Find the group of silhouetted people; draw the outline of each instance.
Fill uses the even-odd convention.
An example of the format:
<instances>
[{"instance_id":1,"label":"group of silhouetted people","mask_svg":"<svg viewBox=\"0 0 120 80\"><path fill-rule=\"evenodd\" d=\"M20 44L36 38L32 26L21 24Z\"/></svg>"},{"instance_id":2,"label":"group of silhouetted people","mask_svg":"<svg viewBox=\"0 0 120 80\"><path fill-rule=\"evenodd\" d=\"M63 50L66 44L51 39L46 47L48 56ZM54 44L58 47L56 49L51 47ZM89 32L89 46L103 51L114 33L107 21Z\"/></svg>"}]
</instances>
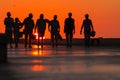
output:
<instances>
[{"instance_id":1,"label":"group of silhouetted people","mask_svg":"<svg viewBox=\"0 0 120 80\"><path fill-rule=\"evenodd\" d=\"M42 48L43 46L43 38L45 33L46 27L47 22L48 24L48 30L50 31L51 35L51 39L52 47L58 46L58 39L61 39L62 41L62 38L60 34L60 24L58 20L57 19L57 15L55 15L53 16L53 20L44 19L44 14L40 14L39 19L38 18L35 25L33 18L32 20L33 14L31 13L27 16L29 17L26 17L22 23L19 19L20 18L15 18L15 22L13 18L11 18L11 14L9 11L7 14L7 19L6 17L4 21L5 27L5 33L8 37L10 45L10 48L12 48L12 42L13 40L12 35L14 31L14 36L15 48L18 48L19 39L22 35L23 33L25 36L25 48L30 47L28 48L32 48L31 44L31 40L33 36L33 29L35 33L37 29L38 37L38 46L41 45ZM72 17L72 13L68 13L68 18L65 19L64 24L64 32L66 36L66 45L67 49L68 47L72 47L72 44L73 34L75 34L75 21ZM84 28L85 45L89 47L90 45L90 37L91 35L95 36L95 34L92 23L92 20L89 19L89 15L87 14L85 14L85 21L84 19L81 27L80 34L82 34L82 29ZM20 30L23 26L24 27L23 32L20 32ZM41 39L39 39L40 38L41 36Z\"/></svg>"}]
</instances>

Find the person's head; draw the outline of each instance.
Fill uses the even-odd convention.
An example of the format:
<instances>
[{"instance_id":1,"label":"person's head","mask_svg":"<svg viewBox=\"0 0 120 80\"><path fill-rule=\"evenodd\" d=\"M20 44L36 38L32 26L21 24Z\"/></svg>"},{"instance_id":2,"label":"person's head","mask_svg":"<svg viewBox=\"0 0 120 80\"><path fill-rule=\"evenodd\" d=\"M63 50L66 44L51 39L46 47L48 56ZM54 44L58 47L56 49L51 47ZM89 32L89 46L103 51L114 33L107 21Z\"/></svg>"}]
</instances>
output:
<instances>
[{"instance_id":1,"label":"person's head","mask_svg":"<svg viewBox=\"0 0 120 80\"><path fill-rule=\"evenodd\" d=\"M85 14L85 18L88 19L89 18L89 14Z\"/></svg>"},{"instance_id":2,"label":"person's head","mask_svg":"<svg viewBox=\"0 0 120 80\"><path fill-rule=\"evenodd\" d=\"M15 22L19 22L19 18L15 18Z\"/></svg>"},{"instance_id":3,"label":"person's head","mask_svg":"<svg viewBox=\"0 0 120 80\"><path fill-rule=\"evenodd\" d=\"M44 15L42 14L40 14L40 19L44 19Z\"/></svg>"},{"instance_id":4,"label":"person's head","mask_svg":"<svg viewBox=\"0 0 120 80\"><path fill-rule=\"evenodd\" d=\"M57 15L54 15L54 20L58 19L57 18Z\"/></svg>"},{"instance_id":5,"label":"person's head","mask_svg":"<svg viewBox=\"0 0 120 80\"><path fill-rule=\"evenodd\" d=\"M7 12L7 16L10 17L11 15L11 13L9 12Z\"/></svg>"},{"instance_id":6,"label":"person's head","mask_svg":"<svg viewBox=\"0 0 120 80\"><path fill-rule=\"evenodd\" d=\"M31 13L29 13L29 18L32 18L33 16L33 14Z\"/></svg>"},{"instance_id":7,"label":"person's head","mask_svg":"<svg viewBox=\"0 0 120 80\"><path fill-rule=\"evenodd\" d=\"M72 17L72 13L70 12L69 11L68 16L71 18Z\"/></svg>"}]
</instances>

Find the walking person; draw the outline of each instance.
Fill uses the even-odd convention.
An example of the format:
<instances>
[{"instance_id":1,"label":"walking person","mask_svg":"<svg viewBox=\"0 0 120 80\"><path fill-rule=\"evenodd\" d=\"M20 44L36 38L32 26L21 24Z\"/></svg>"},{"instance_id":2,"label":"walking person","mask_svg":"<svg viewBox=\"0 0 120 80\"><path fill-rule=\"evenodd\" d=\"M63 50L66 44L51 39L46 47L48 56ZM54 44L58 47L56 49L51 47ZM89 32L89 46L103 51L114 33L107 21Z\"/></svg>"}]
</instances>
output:
<instances>
[{"instance_id":1,"label":"walking person","mask_svg":"<svg viewBox=\"0 0 120 80\"><path fill-rule=\"evenodd\" d=\"M29 44L29 48L32 48L31 43L32 36L34 25L34 20L32 19L33 15L32 13L29 13L29 16L24 19L23 23L24 27L25 41L25 47L26 49L28 44ZM29 42L28 40L29 37Z\"/></svg>"},{"instance_id":2,"label":"walking person","mask_svg":"<svg viewBox=\"0 0 120 80\"><path fill-rule=\"evenodd\" d=\"M19 48L18 47L19 38L22 37L22 33L20 33L20 29L22 28L22 24L20 20L18 19L20 18L15 18L14 29L14 36L15 48Z\"/></svg>"},{"instance_id":3,"label":"walking person","mask_svg":"<svg viewBox=\"0 0 120 80\"><path fill-rule=\"evenodd\" d=\"M75 22L73 18L72 17L72 13L68 13L68 18L65 19L64 26L64 32L66 36L66 44L67 42L66 46L68 47L72 47L72 44L73 34L75 34Z\"/></svg>"},{"instance_id":4,"label":"walking person","mask_svg":"<svg viewBox=\"0 0 120 80\"><path fill-rule=\"evenodd\" d=\"M13 40L12 36L13 32L14 20L11 16L11 13L9 12L7 12L7 19L6 17L4 21L5 27L5 33L7 36L9 40L10 46L10 48L12 48L12 44Z\"/></svg>"},{"instance_id":5,"label":"walking person","mask_svg":"<svg viewBox=\"0 0 120 80\"><path fill-rule=\"evenodd\" d=\"M55 44L57 48L58 44L58 41L60 29L59 21L57 19L57 15L54 15L53 19L54 17L54 19L50 21L48 28L51 34L52 47L54 47ZM55 40L55 41L54 42L54 40Z\"/></svg>"},{"instance_id":6,"label":"walking person","mask_svg":"<svg viewBox=\"0 0 120 80\"><path fill-rule=\"evenodd\" d=\"M46 23L50 21L46 19L44 19L44 15L42 14L40 14L39 20L38 18L35 26L35 33L37 28L38 36L38 48L40 44L41 42L41 48L43 48L43 38L45 33L46 27ZM40 39L41 36L41 41Z\"/></svg>"},{"instance_id":7,"label":"walking person","mask_svg":"<svg viewBox=\"0 0 120 80\"><path fill-rule=\"evenodd\" d=\"M89 47L90 45L90 39L91 31L94 31L92 21L93 20L89 19L89 14L85 14L85 19L84 19L81 27L80 34L82 34L82 30L84 27L84 34L85 46Z\"/></svg>"}]
</instances>

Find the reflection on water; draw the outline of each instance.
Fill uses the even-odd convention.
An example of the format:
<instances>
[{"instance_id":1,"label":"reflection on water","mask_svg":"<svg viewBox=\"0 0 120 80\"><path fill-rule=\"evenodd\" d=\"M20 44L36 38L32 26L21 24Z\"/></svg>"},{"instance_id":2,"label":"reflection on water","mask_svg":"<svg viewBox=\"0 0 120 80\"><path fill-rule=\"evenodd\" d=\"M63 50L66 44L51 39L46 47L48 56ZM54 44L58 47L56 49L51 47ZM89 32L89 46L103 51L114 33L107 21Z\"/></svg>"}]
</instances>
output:
<instances>
[{"instance_id":1,"label":"reflection on water","mask_svg":"<svg viewBox=\"0 0 120 80\"><path fill-rule=\"evenodd\" d=\"M44 71L45 67L42 65L33 65L31 68L32 71Z\"/></svg>"},{"instance_id":2,"label":"reflection on water","mask_svg":"<svg viewBox=\"0 0 120 80\"><path fill-rule=\"evenodd\" d=\"M109 64L103 63L105 64L94 63L93 65L92 61L87 61L89 62L85 61L82 61L78 60L72 61L64 60L60 59L62 60L42 60L44 61L40 60L36 60L32 62L36 63L38 64L34 64L28 67L28 69L32 70L33 71L40 71L48 73L119 73L120 75L120 66L119 64L115 65L113 64ZM89 65L85 63L89 63L91 65Z\"/></svg>"},{"instance_id":3,"label":"reflection on water","mask_svg":"<svg viewBox=\"0 0 120 80\"><path fill-rule=\"evenodd\" d=\"M42 63L44 61L42 60L33 60L30 62L37 63Z\"/></svg>"},{"instance_id":4,"label":"reflection on water","mask_svg":"<svg viewBox=\"0 0 120 80\"><path fill-rule=\"evenodd\" d=\"M40 56L44 55L43 52L43 50L35 50L37 51L33 51L32 54L34 56Z\"/></svg>"},{"instance_id":5,"label":"reflection on water","mask_svg":"<svg viewBox=\"0 0 120 80\"><path fill-rule=\"evenodd\" d=\"M39 56L37 57L42 56L60 56L64 55L68 56L66 55L70 56L68 55L73 56L87 56L85 55L90 56L88 55L93 56L97 56L95 55L100 56L104 55L103 56L111 54L109 55L118 55L120 56L119 52L120 54L120 52L119 48L114 48L114 47L112 48L108 48L110 47L106 48L102 47L104 48L99 47L101 48L97 47L96 49L95 47L87 48L76 46L75 46L71 48L67 48L64 46L59 46L56 48L52 48L52 47L48 45L47 46L45 45L42 49L40 45L39 47L39 49L37 45L32 45L33 48L29 48L25 49L23 44L22 46L21 44L20 48L16 49L15 48L11 49L8 49L8 56L19 56L17 57L22 56Z\"/></svg>"},{"instance_id":6,"label":"reflection on water","mask_svg":"<svg viewBox=\"0 0 120 80\"><path fill-rule=\"evenodd\" d=\"M103 72L106 73L104 72L108 73L112 73L117 72L115 73L120 73L120 65L119 64L117 65L112 64L111 66L111 64L105 65L106 64L102 65L98 64L100 65L95 65L91 67L91 71L92 70L91 72Z\"/></svg>"},{"instance_id":7,"label":"reflection on water","mask_svg":"<svg viewBox=\"0 0 120 80\"><path fill-rule=\"evenodd\" d=\"M41 48L41 46L37 47L39 46L35 45L32 47L35 49L29 52L31 54L29 55L36 56L46 56L54 53L52 52L55 50L52 50L48 49L48 46L44 46L44 48Z\"/></svg>"},{"instance_id":8,"label":"reflection on water","mask_svg":"<svg viewBox=\"0 0 120 80\"><path fill-rule=\"evenodd\" d=\"M34 48L41 48L41 46L33 45L31 46Z\"/></svg>"},{"instance_id":9,"label":"reflection on water","mask_svg":"<svg viewBox=\"0 0 120 80\"><path fill-rule=\"evenodd\" d=\"M12 61L20 65L24 64L28 65L27 68L28 69L34 71L54 72L59 72L63 73L65 72L67 73L72 72L76 73L83 72L109 72L120 72L120 68L119 70L120 65L115 66L114 63L120 61L116 59L112 60L114 58L108 58L108 54L113 55L120 55L119 52L120 52L119 49L112 49L94 48L90 48L86 49L77 47L74 48L74 47L70 49L63 46L61 46L57 48L53 48L50 46L44 46L44 48L37 48L39 47L35 45L31 46L34 48L30 49L28 48L26 49L22 48L15 50L17 49L9 49L8 52L8 57L21 57L16 60ZM97 59L96 55L97 56L102 56L107 57L107 59L102 59L101 57ZM112 64L114 65L107 65L109 64L113 63Z\"/></svg>"}]
</instances>

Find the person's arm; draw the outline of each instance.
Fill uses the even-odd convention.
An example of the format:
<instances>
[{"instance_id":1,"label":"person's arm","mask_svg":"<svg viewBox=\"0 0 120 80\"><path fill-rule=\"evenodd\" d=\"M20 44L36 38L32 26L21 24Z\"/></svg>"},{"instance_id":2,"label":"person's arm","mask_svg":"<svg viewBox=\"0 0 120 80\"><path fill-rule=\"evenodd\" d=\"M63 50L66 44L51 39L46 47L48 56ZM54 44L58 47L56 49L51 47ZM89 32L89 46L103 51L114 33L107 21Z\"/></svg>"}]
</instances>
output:
<instances>
[{"instance_id":1,"label":"person's arm","mask_svg":"<svg viewBox=\"0 0 120 80\"><path fill-rule=\"evenodd\" d=\"M15 27L14 23L14 19L12 18L11 17L12 22L11 20L12 27L12 31L14 34L14 25Z\"/></svg>"},{"instance_id":2,"label":"person's arm","mask_svg":"<svg viewBox=\"0 0 120 80\"><path fill-rule=\"evenodd\" d=\"M51 31L50 27L51 28L50 26L52 25L50 23L52 22L49 22L48 26L48 30Z\"/></svg>"},{"instance_id":3,"label":"person's arm","mask_svg":"<svg viewBox=\"0 0 120 80\"><path fill-rule=\"evenodd\" d=\"M66 33L66 21L65 19L64 26L64 33Z\"/></svg>"},{"instance_id":4,"label":"person's arm","mask_svg":"<svg viewBox=\"0 0 120 80\"><path fill-rule=\"evenodd\" d=\"M33 32L35 24L33 19L32 21L31 28L31 35Z\"/></svg>"},{"instance_id":5,"label":"person's arm","mask_svg":"<svg viewBox=\"0 0 120 80\"><path fill-rule=\"evenodd\" d=\"M34 28L34 32L36 32L36 29L38 25L38 19L37 21Z\"/></svg>"},{"instance_id":6,"label":"person's arm","mask_svg":"<svg viewBox=\"0 0 120 80\"><path fill-rule=\"evenodd\" d=\"M20 29L23 27L23 23L19 20L18 20L20 28L19 26L19 30Z\"/></svg>"},{"instance_id":7,"label":"person's arm","mask_svg":"<svg viewBox=\"0 0 120 80\"><path fill-rule=\"evenodd\" d=\"M73 32L75 35L75 21L73 19Z\"/></svg>"},{"instance_id":8,"label":"person's arm","mask_svg":"<svg viewBox=\"0 0 120 80\"><path fill-rule=\"evenodd\" d=\"M4 25L6 25L6 17L4 20Z\"/></svg>"},{"instance_id":9,"label":"person's arm","mask_svg":"<svg viewBox=\"0 0 120 80\"><path fill-rule=\"evenodd\" d=\"M47 19L45 19L46 23L49 23L49 20Z\"/></svg>"},{"instance_id":10,"label":"person's arm","mask_svg":"<svg viewBox=\"0 0 120 80\"><path fill-rule=\"evenodd\" d=\"M22 23L22 25L25 25L26 21L26 18L25 18Z\"/></svg>"},{"instance_id":11,"label":"person's arm","mask_svg":"<svg viewBox=\"0 0 120 80\"><path fill-rule=\"evenodd\" d=\"M60 32L60 25L58 20L58 32Z\"/></svg>"},{"instance_id":12,"label":"person's arm","mask_svg":"<svg viewBox=\"0 0 120 80\"><path fill-rule=\"evenodd\" d=\"M84 26L84 20L83 22L80 30L80 34L82 34L82 30Z\"/></svg>"},{"instance_id":13,"label":"person's arm","mask_svg":"<svg viewBox=\"0 0 120 80\"><path fill-rule=\"evenodd\" d=\"M11 20L12 27L14 27L14 19L12 17Z\"/></svg>"},{"instance_id":14,"label":"person's arm","mask_svg":"<svg viewBox=\"0 0 120 80\"><path fill-rule=\"evenodd\" d=\"M93 32L94 30L93 25L91 20L91 26Z\"/></svg>"}]
</instances>

